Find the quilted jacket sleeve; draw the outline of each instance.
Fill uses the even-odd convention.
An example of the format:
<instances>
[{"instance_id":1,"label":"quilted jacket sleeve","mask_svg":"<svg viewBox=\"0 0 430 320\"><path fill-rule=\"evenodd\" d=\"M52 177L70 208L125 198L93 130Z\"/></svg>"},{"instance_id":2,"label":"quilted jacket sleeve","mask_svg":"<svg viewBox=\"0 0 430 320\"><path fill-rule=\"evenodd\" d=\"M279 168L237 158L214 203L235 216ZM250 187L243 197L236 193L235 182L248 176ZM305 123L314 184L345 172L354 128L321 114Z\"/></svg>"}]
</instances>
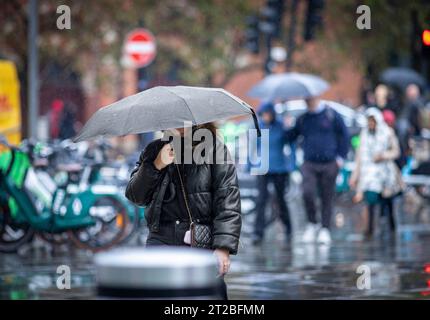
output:
<instances>
[{"instance_id":1,"label":"quilted jacket sleeve","mask_svg":"<svg viewBox=\"0 0 430 320\"><path fill-rule=\"evenodd\" d=\"M163 170L160 171L156 169L153 163L161 147L155 142L150 143L141 154L131 175L130 180L127 186L125 195L132 202L140 206L146 206L151 202L153 194L163 175Z\"/></svg>"},{"instance_id":2,"label":"quilted jacket sleeve","mask_svg":"<svg viewBox=\"0 0 430 320\"><path fill-rule=\"evenodd\" d=\"M212 182L213 198L214 222L213 237L214 235L213 248L223 248L228 249L231 254L236 254L238 250L239 240L241 228L241 211L240 194L235 165L232 163L226 163L222 164L213 164ZM225 155L230 158L227 148L223 145Z\"/></svg>"}]
</instances>

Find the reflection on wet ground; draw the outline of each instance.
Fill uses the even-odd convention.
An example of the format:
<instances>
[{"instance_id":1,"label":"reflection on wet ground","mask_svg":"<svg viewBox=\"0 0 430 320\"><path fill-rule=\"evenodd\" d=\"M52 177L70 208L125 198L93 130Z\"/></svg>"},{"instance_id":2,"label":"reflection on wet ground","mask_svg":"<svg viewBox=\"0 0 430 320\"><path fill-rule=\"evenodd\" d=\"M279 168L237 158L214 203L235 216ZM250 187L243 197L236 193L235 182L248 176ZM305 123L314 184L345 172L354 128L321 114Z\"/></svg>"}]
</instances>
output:
<instances>
[{"instance_id":1,"label":"reflection on wet ground","mask_svg":"<svg viewBox=\"0 0 430 320\"><path fill-rule=\"evenodd\" d=\"M391 234L388 230L388 224L385 217L377 217L375 223L376 231L373 239L365 240L362 235L367 222L361 206L350 207L350 198L338 199L333 219L332 246L301 244L300 233L305 223L305 215L299 200L289 204L294 229L299 230L291 243L286 243L283 234L283 225L276 223L268 228L264 244L255 248L246 237L240 254L234 261L231 274L228 279L231 298L246 299L428 299L430 295L430 225L422 222L418 223L413 215L403 210L405 204L398 198L396 202L396 217L399 224L396 234ZM358 268L363 265L370 270L370 289L360 290L357 285L364 278L359 278L364 272ZM246 222L251 218L244 217L244 229L252 231L252 221Z\"/></svg>"},{"instance_id":2,"label":"reflection on wet ground","mask_svg":"<svg viewBox=\"0 0 430 320\"><path fill-rule=\"evenodd\" d=\"M300 233L304 224L304 215L299 206L291 205L293 222L298 232L291 243L286 243L283 234L283 227L278 222L268 227L264 243L257 247L252 245L249 237L252 224L252 217L244 217L244 234L238 256L233 257L231 273L226 277L230 299L430 299L430 225L403 224L399 227L395 236L390 236L381 228L373 240L363 240L361 236L364 224L359 208L336 207L334 238L332 246L306 245L299 243ZM66 247L51 252L39 248L30 250L20 255L0 255L0 299L95 299L95 275L91 254ZM55 284L58 278L57 269L59 265L69 265L71 270L71 289L59 290ZM370 289L358 290L357 282L362 274L357 273L357 268L362 264L370 269Z\"/></svg>"},{"instance_id":3,"label":"reflection on wet ground","mask_svg":"<svg viewBox=\"0 0 430 320\"><path fill-rule=\"evenodd\" d=\"M44 250L38 249L37 252L33 250L22 256L18 255L1 255L0 260L1 269L0 276L0 299L90 299L95 297L94 285L95 283L95 274L92 263L92 255L81 251L67 250L62 250L62 252L48 252ZM71 273L71 286L70 290L59 290L56 283L62 273L57 268L62 265L66 265L70 267Z\"/></svg>"},{"instance_id":4,"label":"reflection on wet ground","mask_svg":"<svg viewBox=\"0 0 430 320\"><path fill-rule=\"evenodd\" d=\"M427 298L430 294L430 261L429 250L430 238L420 238L416 241L396 243L394 241L387 243L381 241L367 242L334 243L331 247L314 245L297 245L292 248L285 246L279 250L274 250L274 245L268 243L260 248L250 248L241 254L240 260L233 265L233 271L228 281L231 295L235 298L246 299L375 299L384 299L388 298L401 299ZM370 269L371 290L359 290L356 285L360 275L356 269L361 265L367 265Z\"/></svg>"}]
</instances>

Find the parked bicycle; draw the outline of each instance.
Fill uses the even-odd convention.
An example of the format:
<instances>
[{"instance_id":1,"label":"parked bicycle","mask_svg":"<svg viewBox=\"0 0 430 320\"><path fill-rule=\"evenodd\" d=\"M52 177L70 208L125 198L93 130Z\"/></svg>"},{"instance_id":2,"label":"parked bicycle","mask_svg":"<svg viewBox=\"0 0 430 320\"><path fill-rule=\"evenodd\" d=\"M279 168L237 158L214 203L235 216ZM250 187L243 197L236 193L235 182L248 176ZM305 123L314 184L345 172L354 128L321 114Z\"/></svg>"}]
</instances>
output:
<instances>
[{"instance_id":1,"label":"parked bicycle","mask_svg":"<svg viewBox=\"0 0 430 320\"><path fill-rule=\"evenodd\" d=\"M134 161L128 161L125 159L112 161L107 154L112 150L112 146L104 139L94 140L91 146L88 142L73 143L71 140L65 140L46 145L37 153L39 162L44 159L49 159L41 162L46 164L43 168L39 166L38 174L44 174L48 173L56 177L56 180L61 180L61 175L65 173L57 169L64 167L64 165L76 167L71 180L75 186L68 191L73 192L78 189L84 189L90 185L104 186L105 189L109 189L119 195L135 209L128 212L128 223L120 244L128 243L138 235L145 225L144 216L144 208L136 206L127 200L124 196L130 173L134 166ZM139 241L141 237L136 237Z\"/></svg>"},{"instance_id":2,"label":"parked bicycle","mask_svg":"<svg viewBox=\"0 0 430 320\"><path fill-rule=\"evenodd\" d=\"M10 145L3 136L0 136L0 144L8 148L0 156L0 252L16 252L18 248L32 239L35 232L55 236L67 234L74 244L81 248L97 251L109 248L117 244L122 240L129 221L129 217L134 215L135 208L117 190L100 185L93 185L89 184L80 188L72 181L72 175L82 168L75 166L65 166L59 170L66 174L63 183L56 183L56 188L48 189L46 181L42 182L32 163L32 147L22 148Z\"/></svg>"}]
</instances>

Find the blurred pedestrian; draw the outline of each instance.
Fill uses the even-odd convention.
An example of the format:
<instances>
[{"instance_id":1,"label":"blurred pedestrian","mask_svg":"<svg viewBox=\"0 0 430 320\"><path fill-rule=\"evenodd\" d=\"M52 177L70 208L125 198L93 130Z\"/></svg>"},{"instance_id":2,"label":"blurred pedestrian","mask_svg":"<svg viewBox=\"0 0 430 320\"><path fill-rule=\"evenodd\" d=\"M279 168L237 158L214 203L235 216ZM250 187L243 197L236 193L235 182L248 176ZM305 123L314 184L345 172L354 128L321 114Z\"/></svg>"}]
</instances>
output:
<instances>
[{"instance_id":1,"label":"blurred pedestrian","mask_svg":"<svg viewBox=\"0 0 430 320\"><path fill-rule=\"evenodd\" d=\"M377 108L371 108L366 111L368 123L366 128L362 129L360 136L360 144L356 152L355 167L350 179L350 186L357 191L353 199L355 203L365 200L369 216L366 237L372 237L373 231L375 209L378 204L381 206L381 215L387 215L389 222L390 228L393 232L396 226L395 222L393 206L393 199L401 190L402 186L400 173L394 162L400 155L399 144L393 129L388 126L384 121L382 113Z\"/></svg>"},{"instance_id":2,"label":"blurred pedestrian","mask_svg":"<svg viewBox=\"0 0 430 320\"><path fill-rule=\"evenodd\" d=\"M425 107L423 99L421 98L420 89L416 84L410 84L406 87L404 103L402 111L396 122L395 130L398 137L401 149L406 155L410 156L414 151L414 144L416 140L415 138L420 136L425 128L430 129L430 109Z\"/></svg>"},{"instance_id":3,"label":"blurred pedestrian","mask_svg":"<svg viewBox=\"0 0 430 320\"><path fill-rule=\"evenodd\" d=\"M56 99L52 102L49 116L50 132L50 138L53 139L58 139L59 137L60 130L61 126L61 120L62 114L64 107L64 103L61 99Z\"/></svg>"},{"instance_id":4,"label":"blurred pedestrian","mask_svg":"<svg viewBox=\"0 0 430 320\"><path fill-rule=\"evenodd\" d=\"M276 194L276 199L279 206L279 211L280 217L285 227L286 234L286 238L290 239L292 232L289 210L285 200L285 190L289 182L289 171L294 166L288 162L284 152L284 148L287 141L285 135L285 131L283 123L277 119L273 103L269 101L260 106L259 113L261 119L260 124L260 129L269 129L269 166L267 174L257 176L258 190L259 190L257 204L257 216L255 222L253 244L260 244L263 238L266 225L265 216L265 211L267 200L269 199L268 188L269 183L273 183ZM292 162L293 157L287 158Z\"/></svg>"},{"instance_id":5,"label":"blurred pedestrian","mask_svg":"<svg viewBox=\"0 0 430 320\"><path fill-rule=\"evenodd\" d=\"M68 139L74 137L76 134L75 126L77 109L75 105L74 104L70 102L66 102L63 109L61 113L59 130L58 137L60 139Z\"/></svg>"},{"instance_id":6,"label":"blurred pedestrian","mask_svg":"<svg viewBox=\"0 0 430 320\"><path fill-rule=\"evenodd\" d=\"M394 110L392 109L394 108L390 105L389 100L389 89L386 85L382 84L380 84L375 87L374 95L375 103L374 105L370 105L369 107L375 107L381 110L382 111L386 109Z\"/></svg>"},{"instance_id":7,"label":"blurred pedestrian","mask_svg":"<svg viewBox=\"0 0 430 320\"><path fill-rule=\"evenodd\" d=\"M349 148L349 134L341 116L335 111L317 98L306 98L307 112L298 118L294 127L287 132L286 136L288 141L292 142L301 137L303 138L304 163L301 169L303 176L303 195L308 222L302 240L307 243L316 241L320 243L331 244L331 238L330 229L335 189L336 179L339 169L343 164L344 159L346 159ZM321 197L322 228L320 229L317 222L315 201L318 193Z\"/></svg>"},{"instance_id":8,"label":"blurred pedestrian","mask_svg":"<svg viewBox=\"0 0 430 320\"><path fill-rule=\"evenodd\" d=\"M406 149L400 141L401 137L396 126L396 116L393 111L387 109L382 112L383 118L383 119L388 126L393 130L399 143L399 147L400 153L399 157L395 160L397 167L401 170L406 163L407 161L407 151Z\"/></svg>"},{"instance_id":9,"label":"blurred pedestrian","mask_svg":"<svg viewBox=\"0 0 430 320\"><path fill-rule=\"evenodd\" d=\"M219 273L222 277L229 271L230 263L230 254L237 254L241 227L240 197L235 165L229 162L220 163L196 163L194 156L191 164L185 163L185 153L193 150L201 142L193 143L186 140L188 136L187 130L192 130L191 135L198 129L205 129L210 131L215 141L216 137L216 127L211 123L191 128L180 128L175 131L180 137L182 150L174 150L172 144L160 139L155 140L148 145L141 154L136 167L132 172L126 191L127 198L138 205L146 206L145 217L150 227L150 232L146 241L147 246L165 245L178 246L189 246L190 215L197 224L206 224L212 228L212 248L219 261ZM216 155L222 153L225 159L229 159L228 149L218 140ZM223 296L227 300L227 289L223 281ZM185 147L192 144L192 150ZM180 154L181 158L174 155Z\"/></svg>"},{"instance_id":10,"label":"blurred pedestrian","mask_svg":"<svg viewBox=\"0 0 430 320\"><path fill-rule=\"evenodd\" d=\"M405 111L408 115L409 127L409 134L412 136L420 136L423 128L430 129L430 108L426 108L422 99L419 87L415 84L411 84L407 86L405 94L406 102L405 107Z\"/></svg>"}]
</instances>

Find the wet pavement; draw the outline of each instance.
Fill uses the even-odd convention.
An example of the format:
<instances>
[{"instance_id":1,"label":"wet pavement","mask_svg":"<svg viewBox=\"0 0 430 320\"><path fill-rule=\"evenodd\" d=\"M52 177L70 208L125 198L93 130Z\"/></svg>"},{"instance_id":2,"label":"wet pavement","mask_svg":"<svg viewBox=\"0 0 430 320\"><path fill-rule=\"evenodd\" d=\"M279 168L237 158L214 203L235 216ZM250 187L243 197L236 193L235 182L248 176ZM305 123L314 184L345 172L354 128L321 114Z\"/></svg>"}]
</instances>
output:
<instances>
[{"instance_id":1,"label":"wet pavement","mask_svg":"<svg viewBox=\"0 0 430 320\"><path fill-rule=\"evenodd\" d=\"M233 271L228 281L231 297L242 299L393 299L414 299L427 298L430 294L430 257L429 251L430 237L426 238L417 238L415 242L387 243L383 241L359 242L335 242L332 246L304 245L295 245L291 248L286 246L281 250L274 250L273 244L267 243L259 248L250 248L241 252L242 256L237 263L233 265ZM369 267L371 271L371 290L360 290L356 287L359 275L356 270L361 264Z\"/></svg>"},{"instance_id":2,"label":"wet pavement","mask_svg":"<svg viewBox=\"0 0 430 320\"><path fill-rule=\"evenodd\" d=\"M253 215L244 216L243 235L239 254L233 257L231 272L226 278L230 299L430 299L430 224L428 224L428 212L420 212L421 217L417 220L413 213L407 211L407 200L397 200L397 218L400 224L396 234L391 236L385 228L385 221L375 221L379 227L373 240L365 240L361 237L366 222L360 206L350 207L348 198L338 200L334 217L333 242L331 246L300 244L299 239L305 223L300 197L295 197L289 204L294 227L296 231L291 242L286 242L283 233L283 227L278 221L268 227L263 244L256 247L252 245L250 238ZM0 299L95 299L95 273L92 261L92 254L67 247L48 250L44 247L34 247L20 254L8 255L0 254ZM58 275L56 272L59 265L70 265L72 278L70 290L58 290L56 284ZM360 275L356 270L362 264L370 269L370 289L358 289L357 282Z\"/></svg>"}]
</instances>

